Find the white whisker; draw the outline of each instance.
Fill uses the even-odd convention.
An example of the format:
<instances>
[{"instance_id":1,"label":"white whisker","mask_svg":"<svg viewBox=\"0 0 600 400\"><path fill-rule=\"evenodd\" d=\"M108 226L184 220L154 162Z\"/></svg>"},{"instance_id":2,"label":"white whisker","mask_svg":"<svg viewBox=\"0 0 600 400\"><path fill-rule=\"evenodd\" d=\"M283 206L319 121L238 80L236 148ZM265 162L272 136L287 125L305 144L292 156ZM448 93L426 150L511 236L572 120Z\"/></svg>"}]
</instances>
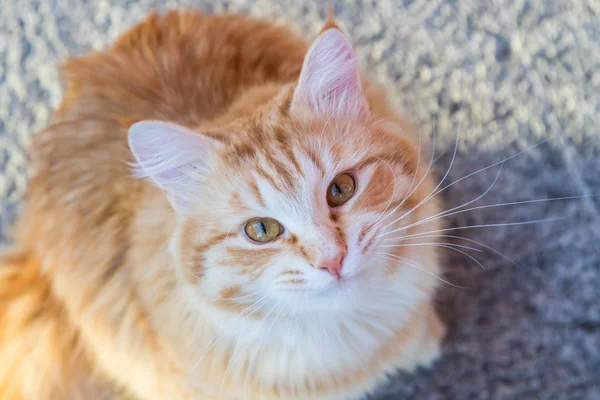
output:
<instances>
[{"instance_id":1,"label":"white whisker","mask_svg":"<svg viewBox=\"0 0 600 400\"><path fill-rule=\"evenodd\" d=\"M244 320L245 319L251 315L259 309L266 303L270 300L272 296L268 295L266 295L262 297L263 301L256 302L252 305L247 308L237 315L237 317L239 317L244 316Z\"/></svg>"},{"instance_id":2,"label":"white whisker","mask_svg":"<svg viewBox=\"0 0 600 400\"><path fill-rule=\"evenodd\" d=\"M390 213L390 214L386 214L387 211L392 202L395 197L396 189L396 179L392 169L392 173L394 177L394 189L389 201L384 211L382 212L380 217L367 229L367 234L373 228L378 225L380 221L386 218L398 208L398 207L394 208ZM411 191L416 181L420 165L421 154L422 134L422 129L419 129L418 146L418 152L417 165L414 172L412 180L407 193ZM400 205L404 202L407 197L406 195L401 202Z\"/></svg>"},{"instance_id":3,"label":"white whisker","mask_svg":"<svg viewBox=\"0 0 600 400\"><path fill-rule=\"evenodd\" d=\"M412 227L421 225L430 221L446 217L446 216L458 214L460 212L451 213L456 210L469 205L479 200L489 193L496 183L501 173L503 164L500 164L500 167L497 173L495 178L492 183L482 194L475 198L461 205L434 215L423 219L414 223L396 229L382 234L379 236L385 236L392 233L401 231ZM399 220L408 215L414 210L420 206L418 204L417 206L398 219Z\"/></svg>"},{"instance_id":4,"label":"white whisker","mask_svg":"<svg viewBox=\"0 0 600 400\"><path fill-rule=\"evenodd\" d=\"M466 256L475 262L484 270L486 270L486 268L476 259L472 256L466 252L456 248L444 245L441 245L441 247L447 248L451 250L453 250L462 254Z\"/></svg>"},{"instance_id":5,"label":"white whisker","mask_svg":"<svg viewBox=\"0 0 600 400\"><path fill-rule=\"evenodd\" d=\"M484 248L493 252L508 261L515 266L518 266L512 259L495 249L485 244L475 240L455 235L437 235L431 234L433 235L424 235L416 237L411 237L395 239L397 240L395 241L412 240L424 238L449 238L458 239L474 243Z\"/></svg>"},{"instance_id":6,"label":"white whisker","mask_svg":"<svg viewBox=\"0 0 600 400\"><path fill-rule=\"evenodd\" d=\"M384 216L392 202L395 197L395 195L397 187L396 182L397 182L396 177L393 170L387 161L381 159L381 158L377 157L380 161L384 162L390 170L391 174L394 179L394 183L393 192L382 214L375 222L367 231L367 232L371 230L372 227L376 225L383 216ZM413 183L416 176L416 172L413 178Z\"/></svg>"},{"instance_id":7,"label":"white whisker","mask_svg":"<svg viewBox=\"0 0 600 400\"><path fill-rule=\"evenodd\" d=\"M234 297L225 299L221 299L218 301L232 301L244 299L253 298L257 296L254 294L249 294L244 296Z\"/></svg>"},{"instance_id":8,"label":"white whisker","mask_svg":"<svg viewBox=\"0 0 600 400\"><path fill-rule=\"evenodd\" d=\"M519 152L500 161L478 170L463 177L447 185L432 195L429 195L418 204L406 213L391 223L386 226L386 227L398 221L407 216L418 208L423 204L444 191L456 184L472 176L494 167L498 165L502 164L530 150L548 141L550 139L545 139Z\"/></svg>"},{"instance_id":9,"label":"white whisker","mask_svg":"<svg viewBox=\"0 0 600 400\"><path fill-rule=\"evenodd\" d=\"M450 164L442 178L433 190L420 202L414 207L400 217L384 226L384 229L392 225L398 221L405 217L411 213L437 194L435 193L447 178L453 166L457 153L460 135L460 131L462 123L462 116L457 131L452 158ZM432 160L433 162L433 155Z\"/></svg>"},{"instance_id":10,"label":"white whisker","mask_svg":"<svg viewBox=\"0 0 600 400\"><path fill-rule=\"evenodd\" d=\"M203 353L190 372L192 378L200 364L207 355L225 336L225 333L220 335L215 335L211 340L207 346ZM254 310L245 316L242 320L244 320L264 306L270 299L272 297L269 295L265 295L260 299L255 302L237 315L231 318L235 318L241 316L250 309L255 308ZM255 307L258 305L258 308Z\"/></svg>"},{"instance_id":11,"label":"white whisker","mask_svg":"<svg viewBox=\"0 0 600 400\"><path fill-rule=\"evenodd\" d=\"M394 255L383 253L376 253L381 257L386 258L389 260L404 263L415 268L432 276L444 283L456 288L463 289L468 289L468 287L459 286L452 283L443 279L432 272L410 260L406 258Z\"/></svg>"},{"instance_id":12,"label":"white whisker","mask_svg":"<svg viewBox=\"0 0 600 400\"><path fill-rule=\"evenodd\" d=\"M375 223L368 229L370 230L386 219L402 207L402 206L414 193L421 185L425 180L429 174L433 165L434 158L435 154L436 142L435 138L432 138L432 144L431 157L427 169L422 177L419 181L416 187L415 187L407 193L398 205ZM418 173L418 168L415 172L415 178ZM419 155L420 158L420 152Z\"/></svg>"},{"instance_id":13,"label":"white whisker","mask_svg":"<svg viewBox=\"0 0 600 400\"><path fill-rule=\"evenodd\" d=\"M510 202L479 206L466 209L446 214L440 217L441 218L459 214L466 212L471 211L482 209L502 207L507 206L529 204L544 202L559 201L570 200L600 196L600 194L589 194L591 195L571 196L553 198L539 199L519 201Z\"/></svg>"},{"instance_id":14,"label":"white whisker","mask_svg":"<svg viewBox=\"0 0 600 400\"><path fill-rule=\"evenodd\" d=\"M251 370L251 367L258 356L260 349L266 340L269 334L278 318L285 307L285 306L282 302L279 312L273 320L270 326L259 343L249 363L246 378L244 394L244 400L246 399L246 391L249 378Z\"/></svg>"},{"instance_id":15,"label":"white whisker","mask_svg":"<svg viewBox=\"0 0 600 400\"><path fill-rule=\"evenodd\" d=\"M233 353L230 358L224 373L220 389L219 400L221 399L225 385L226 378L228 374L230 368L234 360L237 356L241 350L241 348L238 343ZM267 337L275 322L281 313L284 307L282 303L279 312L272 322L270 327L265 335L264 334L263 341ZM259 323L259 326L263 324L268 318L271 314L276 308L275 304L269 311L261 320Z\"/></svg>"},{"instance_id":16,"label":"white whisker","mask_svg":"<svg viewBox=\"0 0 600 400\"><path fill-rule=\"evenodd\" d=\"M403 236L397 238L393 238L387 239L391 241L402 239L417 237L424 235L433 233L450 231L468 229L491 227L516 226L533 224L545 222L551 222L555 221L564 220L564 218L549 218L547 219L542 219L530 221L513 222L507 223L486 224L474 225L458 227L448 228L442 229L419 233Z\"/></svg>"},{"instance_id":17,"label":"white whisker","mask_svg":"<svg viewBox=\"0 0 600 400\"><path fill-rule=\"evenodd\" d=\"M467 175L453 182L439 191L438 194L457 183L461 182L461 181L479 173L494 167L498 165L503 164L512 159L542 144L546 143L550 139L545 139L515 154L481 169Z\"/></svg>"},{"instance_id":18,"label":"white whisker","mask_svg":"<svg viewBox=\"0 0 600 400\"><path fill-rule=\"evenodd\" d=\"M383 248L390 247L403 247L424 246L436 246L441 245L457 247L479 252L483 252L483 250L474 247L455 244L449 243L440 243L433 242L429 243L412 243L402 244L384 245L378 246Z\"/></svg>"}]
</instances>

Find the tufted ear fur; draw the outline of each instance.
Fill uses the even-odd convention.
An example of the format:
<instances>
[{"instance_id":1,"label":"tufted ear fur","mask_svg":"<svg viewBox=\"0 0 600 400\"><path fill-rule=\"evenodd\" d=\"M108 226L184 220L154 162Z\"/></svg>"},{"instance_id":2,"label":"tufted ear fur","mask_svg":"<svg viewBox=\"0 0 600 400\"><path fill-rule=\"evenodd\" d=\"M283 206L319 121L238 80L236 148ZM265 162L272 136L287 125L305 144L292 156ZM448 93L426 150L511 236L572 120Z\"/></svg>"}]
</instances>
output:
<instances>
[{"instance_id":1,"label":"tufted ear fur","mask_svg":"<svg viewBox=\"0 0 600 400\"><path fill-rule=\"evenodd\" d=\"M149 178L160 188L164 191L175 210L181 213L188 213L193 205L195 196L201 188L205 176L208 169L208 161L211 154L214 150L214 144L211 139L181 126L170 123L155 121L141 121L132 125L129 130L129 145L136 161L134 168L136 177Z\"/></svg>"},{"instance_id":2,"label":"tufted ear fur","mask_svg":"<svg viewBox=\"0 0 600 400\"><path fill-rule=\"evenodd\" d=\"M353 52L352 46L344 33L334 26L323 31L313 43L305 57L299 81L292 100L292 112L301 112L305 110L317 114L326 115L337 114L351 118L366 118L369 114L368 104L363 94L357 60Z\"/></svg>"}]
</instances>

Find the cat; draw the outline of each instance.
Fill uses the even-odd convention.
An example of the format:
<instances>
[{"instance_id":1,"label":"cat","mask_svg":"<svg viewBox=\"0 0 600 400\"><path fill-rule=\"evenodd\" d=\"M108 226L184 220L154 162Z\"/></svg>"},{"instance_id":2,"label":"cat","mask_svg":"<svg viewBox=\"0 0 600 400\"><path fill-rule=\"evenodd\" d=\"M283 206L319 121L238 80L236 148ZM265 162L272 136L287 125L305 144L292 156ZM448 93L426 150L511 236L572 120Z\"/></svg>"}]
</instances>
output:
<instances>
[{"instance_id":1,"label":"cat","mask_svg":"<svg viewBox=\"0 0 600 400\"><path fill-rule=\"evenodd\" d=\"M191 11L172 11L164 15L153 14L119 38L108 50L72 59L62 66L67 89L52 126L34 136L31 152L34 171L11 244L0 260L0 400L103 399L137 398L143 400L186 399L353 399L364 397L396 370L430 365L438 357L445 330L432 304L441 270L435 248L389 246L384 238L402 229L405 235L437 231L440 204L429 196L434 186L420 157L421 145L411 125L396 114L380 87L372 84L360 70L349 39L331 17L311 45L281 26L240 16L207 16Z\"/></svg>"}]
</instances>

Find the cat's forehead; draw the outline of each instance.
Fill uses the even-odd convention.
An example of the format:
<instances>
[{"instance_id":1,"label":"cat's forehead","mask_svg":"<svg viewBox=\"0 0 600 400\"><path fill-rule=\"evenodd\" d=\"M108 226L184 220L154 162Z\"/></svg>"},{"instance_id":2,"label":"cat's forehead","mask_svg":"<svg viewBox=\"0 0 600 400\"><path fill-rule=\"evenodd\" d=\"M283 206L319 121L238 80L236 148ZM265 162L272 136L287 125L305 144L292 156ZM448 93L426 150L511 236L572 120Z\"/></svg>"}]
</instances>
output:
<instances>
[{"instance_id":1,"label":"cat's forehead","mask_svg":"<svg viewBox=\"0 0 600 400\"><path fill-rule=\"evenodd\" d=\"M337 158L327 146L316 143L312 145L302 146L300 141L291 141L275 140L270 142L252 145L248 143L236 145L232 151L227 157L225 167L233 177L232 181L237 181L239 185L244 185L247 189L256 199L256 203L262 207L266 207L270 199L277 198L286 199L291 203L301 203L309 200L313 188L320 187L337 168L338 162Z\"/></svg>"},{"instance_id":2,"label":"cat's forehead","mask_svg":"<svg viewBox=\"0 0 600 400\"><path fill-rule=\"evenodd\" d=\"M273 166L285 175L283 178L291 178L285 173L291 169L298 173L303 173L301 162L306 161L311 163L320 170L331 168L333 164L339 164L346 160L363 157L379 144L371 140L371 133L366 126L353 126L349 124L331 119L300 122L284 118L280 118L263 124L260 120L252 120L239 129L228 142L226 149L222 154L225 162L233 168L243 167L244 169L253 168L260 170L265 166Z\"/></svg>"}]
</instances>

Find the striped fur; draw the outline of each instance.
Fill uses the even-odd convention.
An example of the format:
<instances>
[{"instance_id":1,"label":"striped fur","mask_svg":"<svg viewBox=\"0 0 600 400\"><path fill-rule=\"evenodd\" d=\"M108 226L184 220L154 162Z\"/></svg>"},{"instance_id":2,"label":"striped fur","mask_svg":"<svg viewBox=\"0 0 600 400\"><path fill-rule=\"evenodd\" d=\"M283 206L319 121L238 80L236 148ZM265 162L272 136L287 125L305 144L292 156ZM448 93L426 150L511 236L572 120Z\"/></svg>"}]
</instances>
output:
<instances>
[{"instance_id":1,"label":"striped fur","mask_svg":"<svg viewBox=\"0 0 600 400\"><path fill-rule=\"evenodd\" d=\"M427 196L432 188L410 127L389 108L382 91L359 79L350 44L331 20L307 55L307 44L281 27L236 16L209 17L193 12L172 12L163 16L153 15L122 36L109 50L68 61L63 68L68 90L57 114L58 122L35 136L32 151L35 172L28 189L26 206L14 230L14 243L0 259L0 400L119 399L124 390L140 399L357 399L383 381L388 372L430 363L437 355L443 329L430 303L436 287L434 278L414 268L374 256L378 252L401 256L439 272L436 253L422 248L383 248L378 234L435 215L439 206L432 200L404 220L387 225ZM249 242L242 232L244 223L254 217L275 217L285 228L282 237L263 246ZM328 207L325 192L335 175L349 171L357 181L355 197L339 208ZM136 125L144 133L165 134L160 140L127 137L130 125L141 120L168 121L183 136L171 135L155 123ZM347 251L340 280L315 267L342 246ZM408 228L408 234L437 229L435 221ZM338 74L332 91L323 86L332 70ZM137 165L143 179L132 174L131 165Z\"/></svg>"}]
</instances>

